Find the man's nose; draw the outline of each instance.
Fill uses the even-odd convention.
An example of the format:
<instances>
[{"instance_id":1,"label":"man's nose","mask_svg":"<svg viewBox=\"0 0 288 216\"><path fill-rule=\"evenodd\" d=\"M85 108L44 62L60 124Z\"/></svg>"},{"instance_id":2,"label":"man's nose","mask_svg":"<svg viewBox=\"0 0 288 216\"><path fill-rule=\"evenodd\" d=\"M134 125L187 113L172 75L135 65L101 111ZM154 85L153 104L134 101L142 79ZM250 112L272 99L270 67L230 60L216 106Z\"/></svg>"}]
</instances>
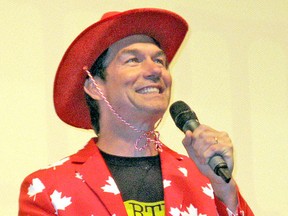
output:
<instances>
[{"instance_id":1,"label":"man's nose","mask_svg":"<svg viewBox=\"0 0 288 216\"><path fill-rule=\"evenodd\" d=\"M149 59L144 62L144 66L143 71L144 69L144 74L145 78L150 79L154 81L158 81L162 75L162 69L160 65L155 62L151 59Z\"/></svg>"}]
</instances>

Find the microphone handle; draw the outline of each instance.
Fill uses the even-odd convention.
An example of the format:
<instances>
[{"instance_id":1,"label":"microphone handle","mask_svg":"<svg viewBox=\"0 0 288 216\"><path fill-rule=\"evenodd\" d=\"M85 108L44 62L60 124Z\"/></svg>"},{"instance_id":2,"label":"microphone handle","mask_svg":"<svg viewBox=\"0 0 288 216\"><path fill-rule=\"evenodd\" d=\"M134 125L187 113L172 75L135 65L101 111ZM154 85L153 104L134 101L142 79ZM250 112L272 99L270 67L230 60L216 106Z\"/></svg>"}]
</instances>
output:
<instances>
[{"instance_id":1,"label":"microphone handle","mask_svg":"<svg viewBox=\"0 0 288 216\"><path fill-rule=\"evenodd\" d=\"M217 155L212 156L209 161L208 163L211 168L214 172L215 173L219 176L227 183L229 183L231 179L231 174L228 168L227 163L226 163L221 155L215 154Z\"/></svg>"}]
</instances>

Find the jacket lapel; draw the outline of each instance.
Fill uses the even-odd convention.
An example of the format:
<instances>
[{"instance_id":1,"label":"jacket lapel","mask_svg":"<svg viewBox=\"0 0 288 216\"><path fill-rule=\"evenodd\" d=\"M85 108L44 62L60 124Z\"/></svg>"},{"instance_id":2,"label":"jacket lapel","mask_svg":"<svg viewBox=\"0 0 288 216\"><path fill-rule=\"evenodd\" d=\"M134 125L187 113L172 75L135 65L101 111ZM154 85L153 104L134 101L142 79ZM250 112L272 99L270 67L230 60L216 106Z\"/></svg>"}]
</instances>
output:
<instances>
[{"instance_id":1,"label":"jacket lapel","mask_svg":"<svg viewBox=\"0 0 288 216\"><path fill-rule=\"evenodd\" d=\"M121 195L117 186L101 154L98 149L94 140L92 139L83 150L76 154L72 159L77 163L84 163L75 171L81 174L83 179L87 185L99 198L103 203L111 215L115 214L120 215L127 215L126 211Z\"/></svg>"},{"instance_id":2,"label":"jacket lapel","mask_svg":"<svg viewBox=\"0 0 288 216\"><path fill-rule=\"evenodd\" d=\"M168 148L164 146L163 147L163 152L160 153L163 181L164 188L164 192L165 210L167 215L171 210L171 208L181 208L181 205L183 201L184 190L186 182L184 177L185 175L185 171L183 172L182 162L183 158L178 154L177 154Z\"/></svg>"},{"instance_id":3,"label":"jacket lapel","mask_svg":"<svg viewBox=\"0 0 288 216\"><path fill-rule=\"evenodd\" d=\"M97 140L91 139L84 149L71 157L71 160L75 163L82 164L75 170L80 174L87 185L99 198L103 203L111 215L115 214L120 215L127 215L127 213L119 190L99 150L96 145ZM188 184L185 180L185 170L183 173L183 168L182 157L165 146L163 144L163 152L160 153L161 166L163 179L165 208L166 215L174 208L178 208L180 209L183 202L185 184Z\"/></svg>"}]
</instances>

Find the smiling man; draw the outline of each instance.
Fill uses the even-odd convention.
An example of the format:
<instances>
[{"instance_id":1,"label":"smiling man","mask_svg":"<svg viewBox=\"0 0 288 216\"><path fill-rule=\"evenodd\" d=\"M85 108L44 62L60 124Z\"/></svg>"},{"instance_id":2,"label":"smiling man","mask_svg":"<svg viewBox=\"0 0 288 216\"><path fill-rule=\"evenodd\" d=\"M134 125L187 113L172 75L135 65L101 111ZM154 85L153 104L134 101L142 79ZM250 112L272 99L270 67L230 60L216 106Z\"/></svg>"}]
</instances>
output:
<instances>
[{"instance_id":1,"label":"smiling man","mask_svg":"<svg viewBox=\"0 0 288 216\"><path fill-rule=\"evenodd\" d=\"M233 145L228 135L201 124L194 132L186 132L183 142L189 157L174 152L159 140L159 134L156 129L170 103L172 78L168 66L182 42L188 29L186 21L175 13L159 9L136 9L120 13L114 12L105 14L100 21L87 28L75 39L66 52L59 66L55 80L54 91L54 102L57 114L65 122L76 127L94 130L97 136L91 139L83 149L46 169L36 171L25 179L21 187L19 215L129 215L133 216L144 215L155 216L171 215L175 216L186 215L254 215L241 195L233 178L228 184L212 171L207 162L214 154L219 154L225 159L231 172L233 168Z\"/></svg>"},{"instance_id":2,"label":"smiling man","mask_svg":"<svg viewBox=\"0 0 288 216\"><path fill-rule=\"evenodd\" d=\"M104 81L97 77L96 81L97 85L105 96L116 112L130 123L140 130L149 131L153 129L155 124L163 115L169 104L170 98L171 80L171 76L167 69L168 65L166 57L164 53L154 42L152 38L144 35L133 35L120 40L109 47L104 63L106 65L106 76ZM117 119L117 116L111 114L111 110L107 108L107 103L95 87L95 83L90 79L86 81L85 92L98 102L101 111L100 122L100 131L101 137L98 141L102 143L102 134L106 132L110 133L108 137L111 139L111 135L110 131L118 132L115 142L120 142L119 137L125 136L133 141L138 134L132 131L132 134L127 135L127 128L123 127L123 123ZM134 150L132 145L131 157L135 154ZM123 143L127 144L126 137Z\"/></svg>"}]
</instances>

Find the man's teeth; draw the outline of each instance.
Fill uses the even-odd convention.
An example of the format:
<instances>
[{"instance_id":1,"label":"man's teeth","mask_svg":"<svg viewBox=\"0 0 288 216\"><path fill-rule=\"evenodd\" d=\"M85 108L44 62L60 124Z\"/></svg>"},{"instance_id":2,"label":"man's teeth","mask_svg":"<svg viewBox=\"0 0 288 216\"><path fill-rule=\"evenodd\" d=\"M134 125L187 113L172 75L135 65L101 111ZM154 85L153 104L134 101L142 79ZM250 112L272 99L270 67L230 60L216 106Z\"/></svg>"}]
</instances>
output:
<instances>
[{"instance_id":1,"label":"man's teeth","mask_svg":"<svg viewBox=\"0 0 288 216\"><path fill-rule=\"evenodd\" d=\"M144 94L153 93L158 93L161 91L157 88L153 87L147 87L149 88L144 88L138 91L138 93Z\"/></svg>"}]
</instances>

